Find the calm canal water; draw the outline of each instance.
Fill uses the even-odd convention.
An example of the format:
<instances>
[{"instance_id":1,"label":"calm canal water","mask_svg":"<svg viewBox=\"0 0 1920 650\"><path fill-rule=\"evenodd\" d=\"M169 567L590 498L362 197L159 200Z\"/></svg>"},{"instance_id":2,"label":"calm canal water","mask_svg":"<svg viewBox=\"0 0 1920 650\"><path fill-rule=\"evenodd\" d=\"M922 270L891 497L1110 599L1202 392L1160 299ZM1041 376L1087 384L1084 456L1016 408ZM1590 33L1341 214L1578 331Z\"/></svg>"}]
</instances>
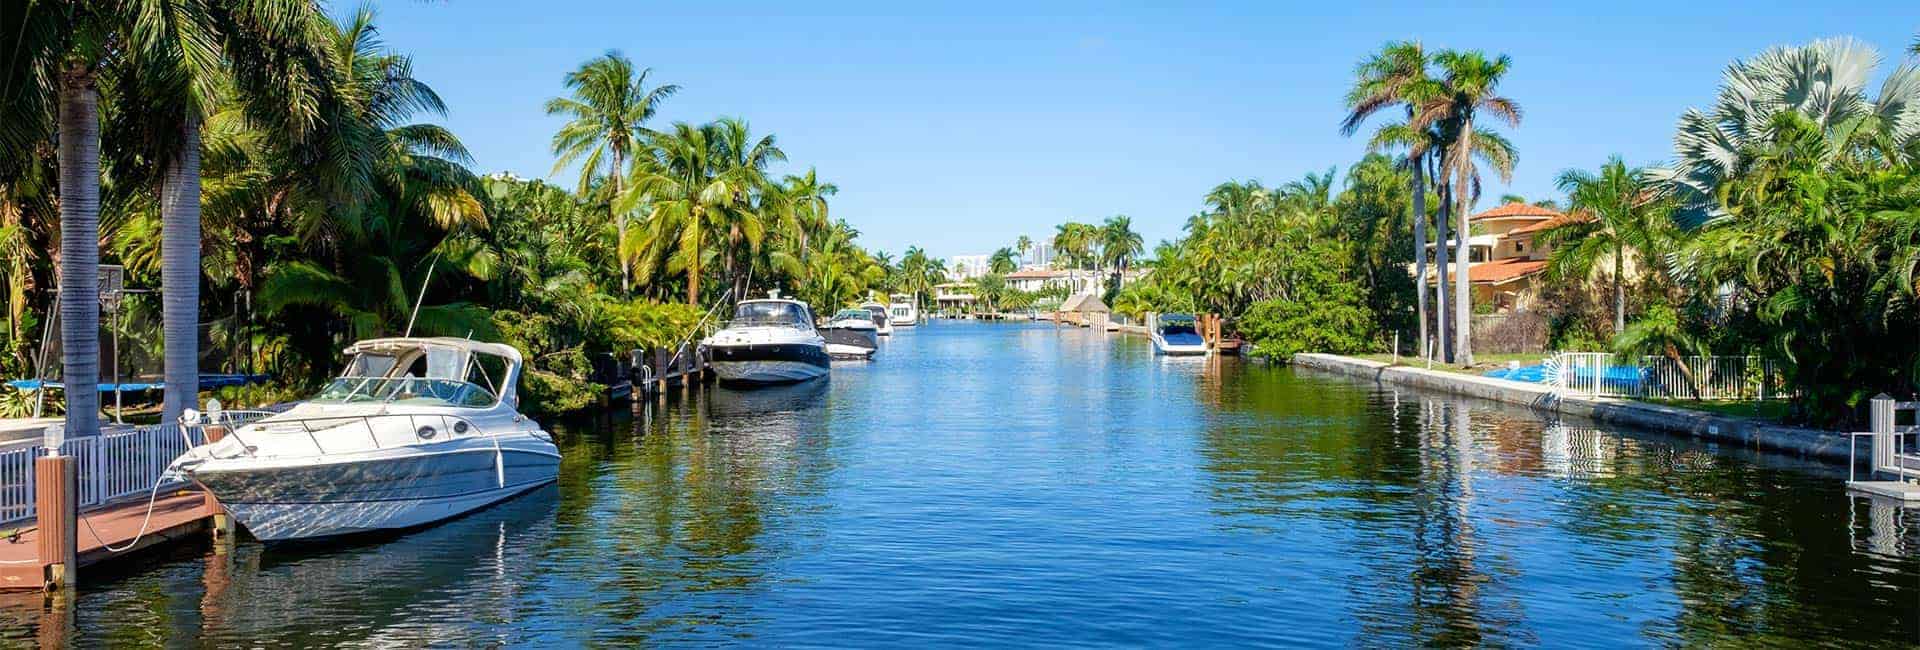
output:
<instances>
[{"instance_id":1,"label":"calm canal water","mask_svg":"<svg viewBox=\"0 0 1920 650\"><path fill-rule=\"evenodd\" d=\"M747 392L716 390L614 417L555 425L566 459L557 485L445 525L408 535L329 549L182 546L104 574L95 570L70 613L45 613L35 595L0 605L0 626L12 643L64 641L85 647L176 644L271 646L334 645L668 643L850 646L957 645L1352 645L1473 644L1569 647L1728 642L1878 644L1919 640L1920 580L1913 515L1846 496L1833 469L1653 435L1550 421L1520 409L1239 361L1154 359L1143 340L1033 325L941 323L893 336L873 363L837 367L830 382Z\"/></svg>"}]
</instances>

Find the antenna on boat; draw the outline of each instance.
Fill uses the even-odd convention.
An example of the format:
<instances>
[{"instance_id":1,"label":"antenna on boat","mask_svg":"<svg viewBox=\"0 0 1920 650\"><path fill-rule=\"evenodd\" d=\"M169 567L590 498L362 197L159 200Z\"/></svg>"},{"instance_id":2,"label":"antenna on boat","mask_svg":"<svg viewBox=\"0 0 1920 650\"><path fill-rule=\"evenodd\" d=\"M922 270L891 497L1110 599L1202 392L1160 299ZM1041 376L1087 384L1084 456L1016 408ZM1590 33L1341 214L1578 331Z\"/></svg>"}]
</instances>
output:
<instances>
[{"instance_id":1,"label":"antenna on boat","mask_svg":"<svg viewBox=\"0 0 1920 650\"><path fill-rule=\"evenodd\" d=\"M424 301L424 295L430 282L434 269L440 256L437 253L428 268L417 298L412 308L403 337L410 337L413 328L420 308Z\"/></svg>"}]
</instances>

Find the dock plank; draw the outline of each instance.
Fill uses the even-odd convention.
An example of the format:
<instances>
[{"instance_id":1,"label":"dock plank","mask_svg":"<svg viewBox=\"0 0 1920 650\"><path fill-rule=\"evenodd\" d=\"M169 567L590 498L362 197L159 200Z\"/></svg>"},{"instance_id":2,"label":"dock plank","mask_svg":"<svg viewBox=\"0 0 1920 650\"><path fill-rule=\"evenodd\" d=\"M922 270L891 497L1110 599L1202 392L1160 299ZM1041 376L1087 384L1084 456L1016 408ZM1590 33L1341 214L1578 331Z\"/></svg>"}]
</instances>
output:
<instances>
[{"instance_id":1,"label":"dock plank","mask_svg":"<svg viewBox=\"0 0 1920 650\"><path fill-rule=\"evenodd\" d=\"M113 504L106 507L82 513L78 531L78 563L82 567L122 555L134 553L153 545L202 531L213 512L204 493L197 490L179 490L162 496L155 501L153 514L144 536L139 535L147 504L145 499ZM43 574L38 555L38 529L32 529L22 533L14 540L0 539L0 590L43 589ZM107 548L124 546L138 535L142 538L139 545L116 553Z\"/></svg>"}]
</instances>

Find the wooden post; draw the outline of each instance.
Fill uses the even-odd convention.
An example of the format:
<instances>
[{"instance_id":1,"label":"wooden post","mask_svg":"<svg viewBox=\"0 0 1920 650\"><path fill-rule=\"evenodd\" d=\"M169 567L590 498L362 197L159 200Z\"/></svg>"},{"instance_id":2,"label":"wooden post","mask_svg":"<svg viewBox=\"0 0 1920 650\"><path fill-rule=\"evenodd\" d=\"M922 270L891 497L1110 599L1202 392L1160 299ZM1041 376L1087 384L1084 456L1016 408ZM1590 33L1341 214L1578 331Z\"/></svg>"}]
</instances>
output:
<instances>
[{"instance_id":1,"label":"wooden post","mask_svg":"<svg viewBox=\"0 0 1920 650\"><path fill-rule=\"evenodd\" d=\"M77 459L71 456L48 456L35 459L35 479L39 556L44 573L46 591L59 591L72 588L76 577L77 565Z\"/></svg>"}]
</instances>

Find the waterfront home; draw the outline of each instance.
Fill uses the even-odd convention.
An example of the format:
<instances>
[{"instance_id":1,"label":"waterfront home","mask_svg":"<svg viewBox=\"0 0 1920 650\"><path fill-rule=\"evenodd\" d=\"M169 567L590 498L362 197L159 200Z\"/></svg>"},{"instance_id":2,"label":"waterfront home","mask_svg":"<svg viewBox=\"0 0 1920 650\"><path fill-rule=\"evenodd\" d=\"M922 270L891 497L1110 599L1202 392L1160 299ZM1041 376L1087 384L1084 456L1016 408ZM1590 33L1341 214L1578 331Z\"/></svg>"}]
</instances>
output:
<instances>
[{"instance_id":1,"label":"waterfront home","mask_svg":"<svg viewBox=\"0 0 1920 650\"><path fill-rule=\"evenodd\" d=\"M934 285L934 299L939 312L960 311L969 307L976 301L976 297L972 292L974 284L966 282L950 282Z\"/></svg>"},{"instance_id":2,"label":"waterfront home","mask_svg":"<svg viewBox=\"0 0 1920 650\"><path fill-rule=\"evenodd\" d=\"M1538 240L1539 233L1581 217L1567 215L1551 208L1515 202L1503 205L1472 215L1469 219L1472 231L1467 240L1470 253L1466 268L1475 304L1492 304L1496 312L1527 310L1541 287L1540 276L1544 273L1551 248ZM1437 282L1437 269L1429 269L1426 283ZM1460 266L1457 260L1449 263L1456 273ZM1453 241L1448 241L1449 251L1455 250ZM1436 252L1429 246L1429 259Z\"/></svg>"}]
</instances>

